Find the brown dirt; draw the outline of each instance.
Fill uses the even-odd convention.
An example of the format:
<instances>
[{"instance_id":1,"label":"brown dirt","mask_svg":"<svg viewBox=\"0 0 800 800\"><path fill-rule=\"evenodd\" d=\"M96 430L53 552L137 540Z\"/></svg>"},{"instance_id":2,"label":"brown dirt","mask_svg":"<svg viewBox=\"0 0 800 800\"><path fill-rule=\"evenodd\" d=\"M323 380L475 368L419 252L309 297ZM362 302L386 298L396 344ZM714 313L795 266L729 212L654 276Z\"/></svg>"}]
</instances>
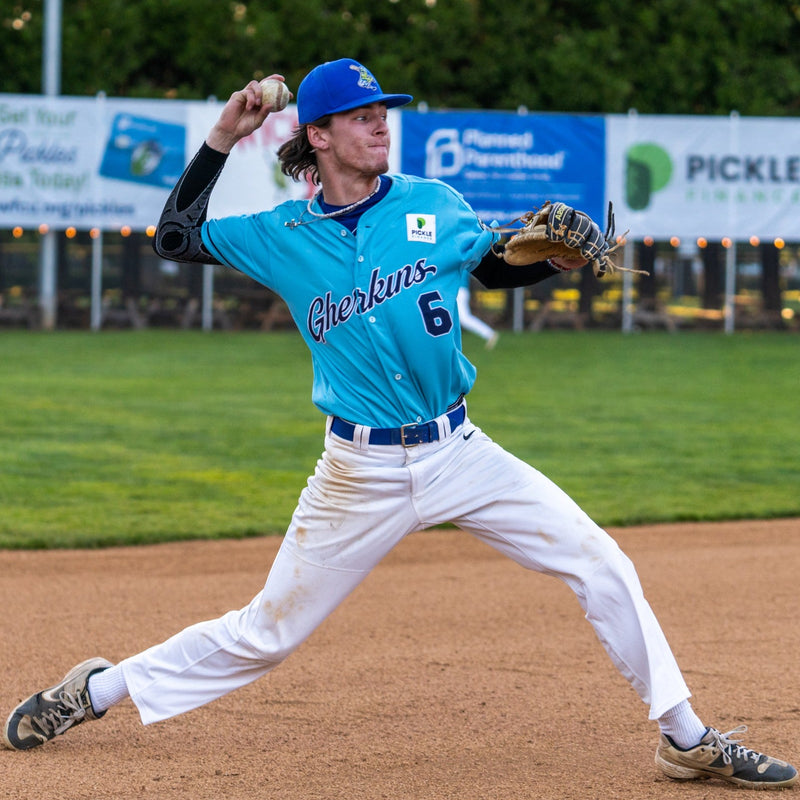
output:
<instances>
[{"instance_id":1,"label":"brown dirt","mask_svg":"<svg viewBox=\"0 0 800 800\"><path fill-rule=\"evenodd\" d=\"M143 728L130 701L111 710L101 722L83 725L40 749L22 753L0 750L0 794L8 800L147 798L220 800L413 799L506 800L541 798L558 800L725 797L739 789L714 781L679 785L659 776L652 760L658 727L647 719L647 709L611 665L570 591L556 580L525 571L463 533L439 530L416 534L400 545L294 656L265 679L184 716ZM748 745L800 762L800 655L797 582L800 577L800 520L631 527L611 532L636 564L647 594L683 668L701 717L724 730L749 724ZM280 541L271 539L201 542L93 551L0 552L1 714L91 654L118 660L168 636L181 627L243 605L259 590Z\"/></svg>"}]
</instances>

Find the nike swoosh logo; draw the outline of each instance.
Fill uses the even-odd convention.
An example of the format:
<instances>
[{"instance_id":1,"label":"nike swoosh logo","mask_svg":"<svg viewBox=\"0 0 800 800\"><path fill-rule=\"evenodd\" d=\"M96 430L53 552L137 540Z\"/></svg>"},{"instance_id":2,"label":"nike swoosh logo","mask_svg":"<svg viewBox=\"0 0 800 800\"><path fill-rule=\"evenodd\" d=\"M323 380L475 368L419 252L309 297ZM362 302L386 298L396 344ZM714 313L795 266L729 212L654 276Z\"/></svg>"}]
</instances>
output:
<instances>
[{"instance_id":1,"label":"nike swoosh logo","mask_svg":"<svg viewBox=\"0 0 800 800\"><path fill-rule=\"evenodd\" d=\"M468 440L475 432L475 429L474 429L468 434L463 434L463 438L464 440Z\"/></svg>"}]
</instances>

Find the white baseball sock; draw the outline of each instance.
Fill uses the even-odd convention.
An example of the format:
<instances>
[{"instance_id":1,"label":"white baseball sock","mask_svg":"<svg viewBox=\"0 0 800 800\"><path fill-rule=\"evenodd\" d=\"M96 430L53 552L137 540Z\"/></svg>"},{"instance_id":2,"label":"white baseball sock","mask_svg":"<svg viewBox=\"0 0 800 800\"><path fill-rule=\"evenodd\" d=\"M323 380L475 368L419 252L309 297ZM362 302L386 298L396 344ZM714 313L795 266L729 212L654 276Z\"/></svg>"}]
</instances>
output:
<instances>
[{"instance_id":1,"label":"white baseball sock","mask_svg":"<svg viewBox=\"0 0 800 800\"><path fill-rule=\"evenodd\" d=\"M662 733L668 736L679 748L688 749L697 745L708 730L696 714L688 700L684 700L657 719Z\"/></svg>"},{"instance_id":2,"label":"white baseball sock","mask_svg":"<svg viewBox=\"0 0 800 800\"><path fill-rule=\"evenodd\" d=\"M117 665L96 673L89 678L88 689L90 700L95 713L101 713L130 696L121 667Z\"/></svg>"}]
</instances>

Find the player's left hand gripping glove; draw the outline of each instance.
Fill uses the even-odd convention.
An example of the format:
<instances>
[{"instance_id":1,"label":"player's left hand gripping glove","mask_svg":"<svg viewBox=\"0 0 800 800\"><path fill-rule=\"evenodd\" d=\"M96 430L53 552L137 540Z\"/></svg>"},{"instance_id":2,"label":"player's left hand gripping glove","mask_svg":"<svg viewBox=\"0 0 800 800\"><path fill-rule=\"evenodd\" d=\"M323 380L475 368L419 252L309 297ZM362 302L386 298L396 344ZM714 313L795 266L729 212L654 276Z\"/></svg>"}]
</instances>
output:
<instances>
[{"instance_id":1,"label":"player's left hand gripping glove","mask_svg":"<svg viewBox=\"0 0 800 800\"><path fill-rule=\"evenodd\" d=\"M506 232L510 230L515 233L506 244L502 255L505 261L512 265L530 264L546 260L555 260L555 266L564 271L590 263L597 278L618 270L632 271L616 265L609 256L625 243L624 235L616 242L613 208L609 202L607 229L604 233L588 215L559 202L554 204L547 202L540 208L519 218L524 224L523 229L500 229Z\"/></svg>"}]
</instances>

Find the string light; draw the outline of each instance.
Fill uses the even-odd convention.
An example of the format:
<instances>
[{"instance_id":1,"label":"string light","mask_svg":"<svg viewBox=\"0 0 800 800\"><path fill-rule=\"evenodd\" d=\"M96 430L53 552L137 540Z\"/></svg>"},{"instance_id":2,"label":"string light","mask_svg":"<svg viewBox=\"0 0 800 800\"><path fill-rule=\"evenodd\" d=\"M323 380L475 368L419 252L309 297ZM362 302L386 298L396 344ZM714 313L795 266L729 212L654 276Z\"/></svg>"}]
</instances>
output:
<instances>
[{"instance_id":1,"label":"string light","mask_svg":"<svg viewBox=\"0 0 800 800\"><path fill-rule=\"evenodd\" d=\"M18 224L11 229L12 236L18 239L24 236L26 229ZM119 232L121 236L126 238L132 235L133 231L132 226L125 224L120 227ZM36 229L40 235L44 236L50 232L50 224L42 222L38 225ZM74 239L79 231L73 226L69 226L63 232L67 239ZM775 248L780 250L786 247L786 240L781 237L775 237L772 243ZM652 247L657 243L652 235L646 235L641 240L644 246ZM91 239L99 239L103 229L94 227L87 231ZM701 249L708 247L709 242L707 237L699 236L696 240L697 247ZM733 238L725 236L721 240L722 247L728 249L734 246ZM674 235L669 238L670 247L677 248L681 245L681 240L679 236ZM750 246L757 247L762 243L758 235L751 235L748 239ZM151 238L155 236L156 230L156 225L149 225L144 229L145 235ZM615 239L618 243L624 241L622 236Z\"/></svg>"},{"instance_id":2,"label":"string light","mask_svg":"<svg viewBox=\"0 0 800 800\"><path fill-rule=\"evenodd\" d=\"M11 233L14 238L21 238L25 233L25 227L21 225L16 225L10 228ZM74 226L67 226L63 232L66 237L71 239L76 237L78 233L78 229ZM48 223L42 222L37 225L36 229L40 235L45 235L49 233L51 229ZM120 235L124 237L132 236L133 230L132 226L126 224L121 226L119 230ZM102 228L98 227L93 227L87 230L90 238L98 238L102 232ZM151 224L145 228L145 234L149 237L154 237L156 232L156 226Z\"/></svg>"}]
</instances>

